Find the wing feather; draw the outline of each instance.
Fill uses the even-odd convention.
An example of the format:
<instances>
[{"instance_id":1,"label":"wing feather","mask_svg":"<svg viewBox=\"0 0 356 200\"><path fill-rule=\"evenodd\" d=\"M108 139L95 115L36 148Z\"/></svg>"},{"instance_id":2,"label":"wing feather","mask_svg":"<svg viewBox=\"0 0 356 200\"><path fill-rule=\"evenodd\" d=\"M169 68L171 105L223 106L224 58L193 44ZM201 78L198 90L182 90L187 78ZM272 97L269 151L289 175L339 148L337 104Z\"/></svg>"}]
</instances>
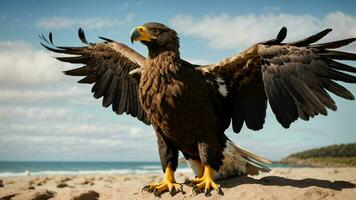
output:
<instances>
[{"instance_id":1,"label":"wing feather","mask_svg":"<svg viewBox=\"0 0 356 200\"><path fill-rule=\"evenodd\" d=\"M83 56L74 56L70 57L56 57L56 59L61 61L64 62L68 62L73 64L84 63L87 58Z\"/></svg>"},{"instance_id":2,"label":"wing feather","mask_svg":"<svg viewBox=\"0 0 356 200\"><path fill-rule=\"evenodd\" d=\"M96 76L93 74L91 74L82 79L77 82L80 83L91 84L95 82L95 80Z\"/></svg>"},{"instance_id":3,"label":"wing feather","mask_svg":"<svg viewBox=\"0 0 356 200\"><path fill-rule=\"evenodd\" d=\"M293 46L295 46L299 47L308 46L308 45L318 41L324 37L333 30L329 28L327 29L326 29L318 33L304 39L297 41L289 43L288 44L288 45Z\"/></svg>"},{"instance_id":4,"label":"wing feather","mask_svg":"<svg viewBox=\"0 0 356 200\"><path fill-rule=\"evenodd\" d=\"M340 97L351 100L354 100L354 98L353 94L344 87L337 83L333 81L329 80L325 80L324 84L325 83L326 84L325 88L329 91Z\"/></svg>"},{"instance_id":5,"label":"wing feather","mask_svg":"<svg viewBox=\"0 0 356 200\"><path fill-rule=\"evenodd\" d=\"M72 76L86 76L91 74L95 72L96 71L92 68L87 66L84 66L82 67L70 70L64 71L64 74Z\"/></svg>"},{"instance_id":6,"label":"wing feather","mask_svg":"<svg viewBox=\"0 0 356 200\"><path fill-rule=\"evenodd\" d=\"M95 98L99 98L103 97L102 104L105 107L112 105L112 110L118 114L126 113L138 118L140 120L147 124L150 124L149 120L145 114L138 99L138 87L139 81L128 74L132 70L137 69L144 65L145 61L145 58L124 44L108 39L102 38L106 42L96 43L91 43L87 41L83 29L78 29L78 35L81 41L89 46L75 47L55 46L53 43L52 34L51 32L48 40L43 35L39 37L44 41L40 44L51 52L66 54L71 56L56 57L59 61L77 64L83 64L85 66L65 71L63 72L67 75L74 76L80 76L84 77L77 82L80 83L94 84L91 90Z\"/></svg>"},{"instance_id":7,"label":"wing feather","mask_svg":"<svg viewBox=\"0 0 356 200\"><path fill-rule=\"evenodd\" d=\"M104 94L105 90L106 92L107 87L111 82L114 75L113 74L110 70L107 70L101 77L99 81L98 79L93 87L94 88L97 84L96 90L94 92L94 97L97 98L101 98Z\"/></svg>"},{"instance_id":8,"label":"wing feather","mask_svg":"<svg viewBox=\"0 0 356 200\"><path fill-rule=\"evenodd\" d=\"M355 41L356 39L356 38L350 38L348 39L340 40L326 43L311 45L310 46L311 48L315 48L332 49L339 48L347 45Z\"/></svg>"},{"instance_id":9,"label":"wing feather","mask_svg":"<svg viewBox=\"0 0 356 200\"><path fill-rule=\"evenodd\" d=\"M340 70L343 71L356 73L356 68L350 66L343 63L338 62L333 60L325 60L329 63L327 64L334 69Z\"/></svg>"},{"instance_id":10,"label":"wing feather","mask_svg":"<svg viewBox=\"0 0 356 200\"><path fill-rule=\"evenodd\" d=\"M354 96L345 88L334 81L341 81L347 83L356 83L356 76L351 73L356 73L356 68L335 60L347 60L356 61L356 54L334 50L356 41L356 38L352 38L319 44L312 44L318 41L329 33L332 29L326 29L318 33L306 38L295 42L285 43L281 43L286 34L286 29L283 28L275 39L269 40L265 42L259 43L239 54L226 59L216 64L199 67L197 70L212 77L220 77L224 79L227 84L231 86L228 94L231 99L231 105L226 107L233 110L232 117L231 115L233 130L238 133L241 129L244 123L249 128L253 130L259 130L255 127L262 127L264 122L265 115L258 114L266 107L261 106L267 99L276 118L283 127L288 128L290 124L299 118L307 120L320 114L327 115L327 109L336 110L337 106L327 91L343 98L353 100ZM257 100L256 96L262 96L265 95L265 99ZM260 87L264 88L264 90L256 90Z\"/></svg>"},{"instance_id":11,"label":"wing feather","mask_svg":"<svg viewBox=\"0 0 356 200\"><path fill-rule=\"evenodd\" d=\"M120 101L122 97L121 98L122 84L124 81L122 79L118 79L118 83L116 87L114 88L117 89L112 91L114 91L113 93L114 97L113 95L112 109L114 112L118 112L117 111L119 107Z\"/></svg>"},{"instance_id":12,"label":"wing feather","mask_svg":"<svg viewBox=\"0 0 356 200\"><path fill-rule=\"evenodd\" d=\"M105 93L103 98L103 102L102 103L103 107L107 107L111 105L113 102L113 97L115 93L114 91L116 91L116 88L118 84L118 78L115 76L113 76L112 80L109 87L110 87Z\"/></svg>"},{"instance_id":13,"label":"wing feather","mask_svg":"<svg viewBox=\"0 0 356 200\"><path fill-rule=\"evenodd\" d=\"M356 54L344 52L338 51L327 51L323 52L317 54L320 56L324 56L330 59L347 60L356 60Z\"/></svg>"},{"instance_id":14,"label":"wing feather","mask_svg":"<svg viewBox=\"0 0 356 200\"><path fill-rule=\"evenodd\" d=\"M126 109L126 104L128 96L128 82L127 80L123 80L122 84L121 95L120 101L118 107L118 109L116 111L117 114L122 114Z\"/></svg>"}]
</instances>

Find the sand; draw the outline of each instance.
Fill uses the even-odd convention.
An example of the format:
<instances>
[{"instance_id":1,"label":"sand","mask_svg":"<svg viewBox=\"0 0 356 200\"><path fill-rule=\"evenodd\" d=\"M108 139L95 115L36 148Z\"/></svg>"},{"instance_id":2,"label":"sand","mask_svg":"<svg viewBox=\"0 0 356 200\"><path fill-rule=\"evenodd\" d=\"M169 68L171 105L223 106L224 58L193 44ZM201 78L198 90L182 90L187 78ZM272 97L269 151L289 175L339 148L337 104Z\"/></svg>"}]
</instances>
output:
<instances>
[{"instance_id":1,"label":"sand","mask_svg":"<svg viewBox=\"0 0 356 200\"><path fill-rule=\"evenodd\" d=\"M207 197L203 194L196 195L192 192L192 188L183 184L184 194L179 193L172 197L168 193L164 194L159 198L147 192L141 192L141 188L148 183L160 181L161 174L137 175L102 175L98 174L88 175L62 175L40 176L0 177L0 199L23 200L44 200L48 199L55 200L92 200L123 199L210 199L262 199L266 200L271 199L305 199L309 200L324 199L339 199L341 200L356 199L356 168L274 168L272 172L253 177L243 177L235 178L218 182L221 184L224 194L223 196L213 192L211 197ZM185 179L192 178L192 174L188 174L176 173L176 178L178 182L184 182Z\"/></svg>"}]
</instances>

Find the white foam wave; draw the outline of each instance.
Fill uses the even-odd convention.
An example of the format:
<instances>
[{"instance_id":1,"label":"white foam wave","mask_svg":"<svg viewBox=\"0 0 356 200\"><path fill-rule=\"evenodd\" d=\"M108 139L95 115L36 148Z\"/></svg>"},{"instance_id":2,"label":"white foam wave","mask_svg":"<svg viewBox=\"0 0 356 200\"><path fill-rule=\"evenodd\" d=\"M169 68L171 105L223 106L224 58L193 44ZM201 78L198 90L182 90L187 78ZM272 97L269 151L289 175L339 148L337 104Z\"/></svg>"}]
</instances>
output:
<instances>
[{"instance_id":1,"label":"white foam wave","mask_svg":"<svg viewBox=\"0 0 356 200\"><path fill-rule=\"evenodd\" d=\"M140 167L141 169L148 170L160 170L161 168L161 166L149 165Z\"/></svg>"},{"instance_id":2,"label":"white foam wave","mask_svg":"<svg viewBox=\"0 0 356 200\"><path fill-rule=\"evenodd\" d=\"M100 170L91 170L65 171L67 170L61 171L48 170L31 172L32 171L14 172L0 172L0 177L21 176L27 176L31 175L35 176L48 175L81 175L102 174L115 174L119 175L132 174L156 174L162 173L162 171L159 167L155 167L151 166L151 167L146 166L146 168L142 167L142 169L122 169ZM178 172L182 172L182 173L190 171L190 169L188 168L180 168L176 171Z\"/></svg>"}]
</instances>

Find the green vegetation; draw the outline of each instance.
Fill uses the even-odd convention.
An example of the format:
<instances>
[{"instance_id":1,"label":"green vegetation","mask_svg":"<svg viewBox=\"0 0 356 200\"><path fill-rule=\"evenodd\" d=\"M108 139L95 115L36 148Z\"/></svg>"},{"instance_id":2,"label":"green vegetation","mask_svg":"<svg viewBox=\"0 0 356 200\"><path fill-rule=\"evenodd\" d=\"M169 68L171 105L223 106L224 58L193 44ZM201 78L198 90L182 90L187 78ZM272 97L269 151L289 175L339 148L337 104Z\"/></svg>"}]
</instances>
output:
<instances>
[{"instance_id":1,"label":"green vegetation","mask_svg":"<svg viewBox=\"0 0 356 200\"><path fill-rule=\"evenodd\" d=\"M343 144L335 145L319 148L309 150L293 154L281 160L282 163L302 165L315 166L343 167L350 166L356 166L356 142L351 144Z\"/></svg>"},{"instance_id":2,"label":"green vegetation","mask_svg":"<svg viewBox=\"0 0 356 200\"><path fill-rule=\"evenodd\" d=\"M353 143L349 144L345 144L333 145L325 147L313 149L293 154L287 157L293 157L305 159L306 158L325 157L356 157L356 143Z\"/></svg>"},{"instance_id":3,"label":"green vegetation","mask_svg":"<svg viewBox=\"0 0 356 200\"><path fill-rule=\"evenodd\" d=\"M328 163L343 164L352 166L356 166L356 157L322 157L323 158L319 157L315 158L309 158L308 161L313 162L320 163L324 162Z\"/></svg>"}]
</instances>

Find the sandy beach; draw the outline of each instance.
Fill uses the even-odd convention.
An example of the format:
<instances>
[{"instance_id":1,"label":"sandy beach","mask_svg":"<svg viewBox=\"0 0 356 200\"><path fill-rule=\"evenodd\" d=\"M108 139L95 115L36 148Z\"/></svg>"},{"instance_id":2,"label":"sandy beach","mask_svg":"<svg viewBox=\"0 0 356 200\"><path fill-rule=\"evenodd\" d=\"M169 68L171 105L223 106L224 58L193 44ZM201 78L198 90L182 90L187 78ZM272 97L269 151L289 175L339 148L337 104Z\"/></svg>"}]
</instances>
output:
<instances>
[{"instance_id":1,"label":"sandy beach","mask_svg":"<svg viewBox=\"0 0 356 200\"><path fill-rule=\"evenodd\" d=\"M55 200L95 200L124 199L240 199L238 200L247 199L306 199L310 200L323 199L356 199L356 168L275 168L269 173L263 174L253 177L241 177L220 181L224 194L222 196L213 191L211 197L206 197L202 194L194 195L190 186L182 185L186 194L179 193L172 197L167 193L158 198L147 192L141 192L141 188L148 183L160 181L161 174L131 175L102 175L98 174L88 175L62 175L38 176L1 177L0 186L0 199L3 200L44 200L48 199ZM177 182L184 182L184 180L192 177L193 174L177 172L176 176Z\"/></svg>"}]
</instances>

